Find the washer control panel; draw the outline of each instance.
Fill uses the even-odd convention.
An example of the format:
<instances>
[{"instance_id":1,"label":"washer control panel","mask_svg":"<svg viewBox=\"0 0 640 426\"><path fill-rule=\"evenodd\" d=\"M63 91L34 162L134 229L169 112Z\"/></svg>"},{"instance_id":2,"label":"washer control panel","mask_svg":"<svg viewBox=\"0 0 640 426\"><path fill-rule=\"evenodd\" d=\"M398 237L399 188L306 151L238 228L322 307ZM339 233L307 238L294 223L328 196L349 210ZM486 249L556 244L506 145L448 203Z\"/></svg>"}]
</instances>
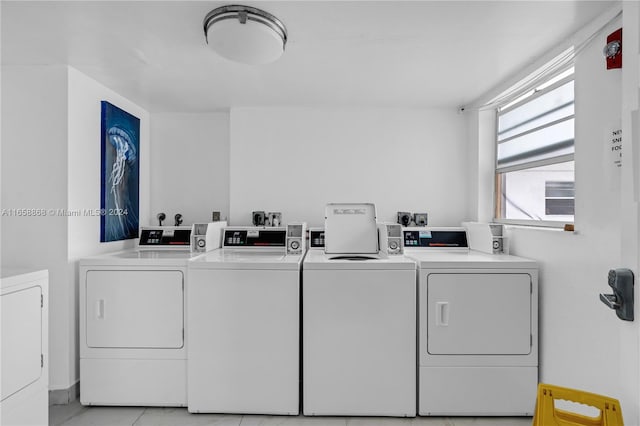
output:
<instances>
[{"instance_id":1,"label":"washer control panel","mask_svg":"<svg viewBox=\"0 0 640 426\"><path fill-rule=\"evenodd\" d=\"M223 247L231 248L248 247L254 248L267 247L285 247L286 243L286 230L283 228L227 228L224 230Z\"/></svg>"},{"instance_id":2,"label":"washer control panel","mask_svg":"<svg viewBox=\"0 0 640 426\"><path fill-rule=\"evenodd\" d=\"M459 230L413 229L405 229L403 232L403 239L405 248L468 248L466 233L464 230Z\"/></svg>"},{"instance_id":3,"label":"washer control panel","mask_svg":"<svg viewBox=\"0 0 640 426\"><path fill-rule=\"evenodd\" d=\"M304 240L306 237L306 223L291 223L287 225L287 254L300 254L303 252L304 244Z\"/></svg>"},{"instance_id":4,"label":"washer control panel","mask_svg":"<svg viewBox=\"0 0 640 426\"><path fill-rule=\"evenodd\" d=\"M379 248L381 252L391 255L396 255L403 254L402 235L402 228L400 224L394 223L379 223L378 226Z\"/></svg>"},{"instance_id":5,"label":"washer control panel","mask_svg":"<svg viewBox=\"0 0 640 426\"><path fill-rule=\"evenodd\" d=\"M170 227L172 226L163 227L157 226L159 227L143 227L140 232L140 238L138 244L139 249L151 249L155 250L162 249L181 249L190 248L191 242L191 236L192 230L190 226L179 227Z\"/></svg>"}]
</instances>

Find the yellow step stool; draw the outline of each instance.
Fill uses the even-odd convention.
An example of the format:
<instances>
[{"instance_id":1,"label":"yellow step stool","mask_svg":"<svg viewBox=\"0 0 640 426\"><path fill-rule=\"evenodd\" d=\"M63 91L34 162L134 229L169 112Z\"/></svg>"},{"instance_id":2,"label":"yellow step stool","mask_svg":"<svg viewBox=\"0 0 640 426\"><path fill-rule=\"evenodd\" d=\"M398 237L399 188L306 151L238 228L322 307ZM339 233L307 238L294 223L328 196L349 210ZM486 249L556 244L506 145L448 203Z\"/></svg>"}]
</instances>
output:
<instances>
[{"instance_id":1,"label":"yellow step stool","mask_svg":"<svg viewBox=\"0 0 640 426\"><path fill-rule=\"evenodd\" d=\"M621 408L618 400L609 397L577 390L551 385L539 383L538 388L536 407L533 420L533 426L623 426L623 422ZM564 400L587 405L594 407L600 410L598 417L591 417L555 408L554 400Z\"/></svg>"}]
</instances>

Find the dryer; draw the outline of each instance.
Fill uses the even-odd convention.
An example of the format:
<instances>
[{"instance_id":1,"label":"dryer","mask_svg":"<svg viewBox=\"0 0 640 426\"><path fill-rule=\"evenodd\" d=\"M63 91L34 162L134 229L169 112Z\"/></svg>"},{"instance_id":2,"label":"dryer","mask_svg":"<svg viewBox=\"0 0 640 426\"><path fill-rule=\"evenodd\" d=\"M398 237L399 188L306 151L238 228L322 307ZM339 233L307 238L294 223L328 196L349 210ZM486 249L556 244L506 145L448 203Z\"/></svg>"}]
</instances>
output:
<instances>
[{"instance_id":1,"label":"dryer","mask_svg":"<svg viewBox=\"0 0 640 426\"><path fill-rule=\"evenodd\" d=\"M226 227L223 232L223 245L221 249L206 254L189 262L188 305L189 328L188 333L188 411L194 412L297 415L299 411L299 382L300 269L304 255L305 226L300 224L285 227Z\"/></svg>"},{"instance_id":2,"label":"dryer","mask_svg":"<svg viewBox=\"0 0 640 426\"><path fill-rule=\"evenodd\" d=\"M405 254L415 259L418 266L418 414L423 415L453 416L512 415L530 416L534 412L538 379L538 269L535 261L514 256L489 254L468 249L465 230L461 228L408 228L403 231Z\"/></svg>"},{"instance_id":3,"label":"dryer","mask_svg":"<svg viewBox=\"0 0 640 426\"><path fill-rule=\"evenodd\" d=\"M48 270L39 271L17 270L3 268L0 283L1 342L0 407L0 424L13 426L44 425L49 424L49 363L48 340Z\"/></svg>"},{"instance_id":4,"label":"dryer","mask_svg":"<svg viewBox=\"0 0 640 426\"><path fill-rule=\"evenodd\" d=\"M186 348L184 335L186 306L185 287L188 260L201 254L188 251L147 251L130 250L80 260L80 402L84 405L185 406L187 401L186 394Z\"/></svg>"},{"instance_id":5,"label":"dryer","mask_svg":"<svg viewBox=\"0 0 640 426\"><path fill-rule=\"evenodd\" d=\"M187 406L186 301L187 262L203 253L190 251L191 239L191 227L151 227L142 229L138 248L81 259L79 263L80 377L80 402L84 405ZM215 223L212 228L222 227L225 223Z\"/></svg>"}]
</instances>

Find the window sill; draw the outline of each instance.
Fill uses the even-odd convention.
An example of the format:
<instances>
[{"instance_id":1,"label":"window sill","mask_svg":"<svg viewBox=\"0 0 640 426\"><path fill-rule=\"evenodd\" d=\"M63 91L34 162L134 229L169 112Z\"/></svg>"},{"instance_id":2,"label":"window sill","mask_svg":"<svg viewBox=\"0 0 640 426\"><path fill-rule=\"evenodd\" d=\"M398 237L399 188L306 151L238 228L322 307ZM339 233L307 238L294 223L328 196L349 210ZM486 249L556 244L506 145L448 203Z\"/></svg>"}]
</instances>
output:
<instances>
[{"instance_id":1,"label":"window sill","mask_svg":"<svg viewBox=\"0 0 640 426\"><path fill-rule=\"evenodd\" d=\"M506 226L513 227L528 229L532 229L554 231L564 232L571 233L578 233L574 230L570 231L565 231L565 225L573 225L573 222L540 221L521 220L505 219L494 219L494 223L502 224Z\"/></svg>"}]
</instances>

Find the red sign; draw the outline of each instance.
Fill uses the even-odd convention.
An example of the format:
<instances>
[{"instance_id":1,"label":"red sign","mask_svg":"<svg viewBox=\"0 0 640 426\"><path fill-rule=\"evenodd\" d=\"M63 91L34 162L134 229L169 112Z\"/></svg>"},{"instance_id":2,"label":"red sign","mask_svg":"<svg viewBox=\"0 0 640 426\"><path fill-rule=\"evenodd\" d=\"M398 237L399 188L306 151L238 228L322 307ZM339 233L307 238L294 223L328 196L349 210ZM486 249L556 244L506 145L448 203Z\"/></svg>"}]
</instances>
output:
<instances>
[{"instance_id":1,"label":"red sign","mask_svg":"<svg viewBox=\"0 0 640 426\"><path fill-rule=\"evenodd\" d=\"M613 69L622 68L622 28L621 28L610 34L607 38L607 44L605 48L604 53L606 57L606 61L607 69Z\"/></svg>"}]
</instances>

